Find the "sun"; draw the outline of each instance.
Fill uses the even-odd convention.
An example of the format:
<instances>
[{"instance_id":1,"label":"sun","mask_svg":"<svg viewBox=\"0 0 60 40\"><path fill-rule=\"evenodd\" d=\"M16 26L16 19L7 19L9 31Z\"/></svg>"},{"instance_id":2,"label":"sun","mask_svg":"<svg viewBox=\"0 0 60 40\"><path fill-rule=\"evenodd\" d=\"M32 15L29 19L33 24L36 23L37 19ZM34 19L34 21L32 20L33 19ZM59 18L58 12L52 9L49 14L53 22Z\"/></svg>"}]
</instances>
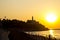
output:
<instances>
[{"instance_id":1,"label":"sun","mask_svg":"<svg viewBox=\"0 0 60 40\"><path fill-rule=\"evenodd\" d=\"M49 22L55 22L57 19L56 15L52 13L51 13L46 16L46 20Z\"/></svg>"}]
</instances>

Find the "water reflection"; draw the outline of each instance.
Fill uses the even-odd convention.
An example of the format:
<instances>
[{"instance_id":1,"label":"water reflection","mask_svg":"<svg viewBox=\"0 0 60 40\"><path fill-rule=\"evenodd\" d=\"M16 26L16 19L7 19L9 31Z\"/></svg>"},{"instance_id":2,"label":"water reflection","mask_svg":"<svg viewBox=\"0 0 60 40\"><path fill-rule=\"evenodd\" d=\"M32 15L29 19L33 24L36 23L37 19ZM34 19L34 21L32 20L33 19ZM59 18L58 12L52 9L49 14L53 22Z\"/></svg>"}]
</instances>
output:
<instances>
[{"instance_id":1,"label":"water reflection","mask_svg":"<svg viewBox=\"0 0 60 40\"><path fill-rule=\"evenodd\" d=\"M32 31L28 32L24 32L31 35L41 35L47 37L50 35L53 37L60 39L60 30L50 30L46 31L34 31L30 32Z\"/></svg>"},{"instance_id":2,"label":"water reflection","mask_svg":"<svg viewBox=\"0 0 60 40\"><path fill-rule=\"evenodd\" d=\"M49 34L54 37L54 31L53 30L49 30Z\"/></svg>"}]
</instances>

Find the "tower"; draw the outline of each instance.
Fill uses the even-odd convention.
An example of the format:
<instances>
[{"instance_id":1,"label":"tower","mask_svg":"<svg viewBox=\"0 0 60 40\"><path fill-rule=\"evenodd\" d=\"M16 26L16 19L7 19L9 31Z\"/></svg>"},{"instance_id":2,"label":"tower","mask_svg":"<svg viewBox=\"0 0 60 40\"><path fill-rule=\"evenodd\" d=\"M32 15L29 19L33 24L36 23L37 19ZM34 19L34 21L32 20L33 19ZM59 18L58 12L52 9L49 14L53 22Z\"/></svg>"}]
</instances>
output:
<instances>
[{"instance_id":1,"label":"tower","mask_svg":"<svg viewBox=\"0 0 60 40\"><path fill-rule=\"evenodd\" d=\"M32 15L32 22L34 20Z\"/></svg>"}]
</instances>

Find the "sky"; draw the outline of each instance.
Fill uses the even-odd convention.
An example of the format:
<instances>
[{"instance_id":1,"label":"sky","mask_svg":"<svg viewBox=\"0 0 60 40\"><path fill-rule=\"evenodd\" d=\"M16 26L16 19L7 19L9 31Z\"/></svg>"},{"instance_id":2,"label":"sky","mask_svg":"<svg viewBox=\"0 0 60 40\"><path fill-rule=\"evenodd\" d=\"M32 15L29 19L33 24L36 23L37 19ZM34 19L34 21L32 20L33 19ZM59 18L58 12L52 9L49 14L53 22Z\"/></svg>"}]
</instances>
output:
<instances>
[{"instance_id":1,"label":"sky","mask_svg":"<svg viewBox=\"0 0 60 40\"><path fill-rule=\"evenodd\" d=\"M33 16L36 21L38 21L42 24L49 28L60 28L60 20L59 22L60 18L60 0L0 0L0 18L4 18L5 15L8 19L16 19L25 21L29 19L30 20L32 16ZM57 17L58 15L57 21L55 23L51 23L47 22L45 18L46 16L49 12L54 12L54 15L55 13Z\"/></svg>"}]
</instances>

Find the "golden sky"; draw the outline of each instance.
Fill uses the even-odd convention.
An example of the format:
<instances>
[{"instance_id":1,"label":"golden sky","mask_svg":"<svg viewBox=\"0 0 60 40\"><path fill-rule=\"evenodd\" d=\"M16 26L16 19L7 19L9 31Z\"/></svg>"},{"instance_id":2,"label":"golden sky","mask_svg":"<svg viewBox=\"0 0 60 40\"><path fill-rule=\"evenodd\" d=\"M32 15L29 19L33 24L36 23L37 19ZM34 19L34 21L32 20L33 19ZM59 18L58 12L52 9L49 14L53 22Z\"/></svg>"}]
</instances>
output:
<instances>
[{"instance_id":1,"label":"golden sky","mask_svg":"<svg viewBox=\"0 0 60 40\"><path fill-rule=\"evenodd\" d=\"M25 21L29 19L31 19L32 15L33 16L35 17L33 18L41 23L49 28L60 28L60 20L59 22L60 18L60 0L0 0L0 18L4 18L4 16L5 16L10 19L14 19L25 20ZM58 16L57 21L54 23L50 23L45 20L45 18L48 13L49 12L53 12L57 15L55 16ZM49 26L50 27L48 27L48 26Z\"/></svg>"}]
</instances>

